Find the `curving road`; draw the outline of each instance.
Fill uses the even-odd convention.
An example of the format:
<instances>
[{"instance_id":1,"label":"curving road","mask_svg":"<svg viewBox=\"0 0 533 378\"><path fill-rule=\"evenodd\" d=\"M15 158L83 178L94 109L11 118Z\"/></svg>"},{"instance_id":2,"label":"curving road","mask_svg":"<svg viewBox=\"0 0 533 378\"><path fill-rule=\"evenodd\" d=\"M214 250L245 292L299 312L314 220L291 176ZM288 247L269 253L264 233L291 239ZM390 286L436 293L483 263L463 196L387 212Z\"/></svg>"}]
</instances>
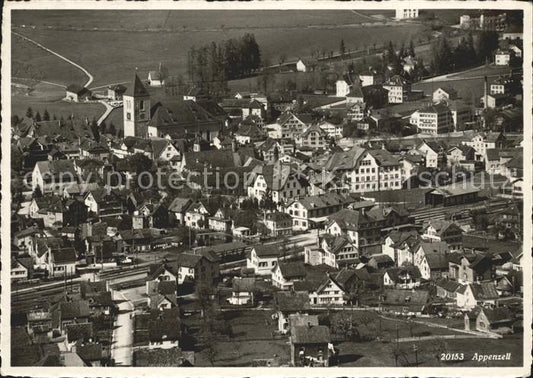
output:
<instances>
[{"instance_id":1,"label":"curving road","mask_svg":"<svg viewBox=\"0 0 533 378\"><path fill-rule=\"evenodd\" d=\"M92 83L94 79L92 75L83 67L69 59L35 41L21 34L14 31L12 31L12 34L17 36L29 42L34 44L44 50L56 56L70 64L81 70L84 74L88 76L88 81L83 86L87 87Z\"/></svg>"}]
</instances>

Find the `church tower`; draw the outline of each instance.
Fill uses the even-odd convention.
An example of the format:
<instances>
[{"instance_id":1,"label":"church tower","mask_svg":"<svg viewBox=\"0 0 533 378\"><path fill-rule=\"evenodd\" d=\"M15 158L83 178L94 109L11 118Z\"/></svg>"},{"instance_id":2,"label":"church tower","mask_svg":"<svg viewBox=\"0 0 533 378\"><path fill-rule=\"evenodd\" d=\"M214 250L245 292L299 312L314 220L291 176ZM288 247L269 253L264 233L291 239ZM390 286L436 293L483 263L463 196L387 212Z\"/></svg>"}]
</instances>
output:
<instances>
[{"instance_id":1,"label":"church tower","mask_svg":"<svg viewBox=\"0 0 533 378\"><path fill-rule=\"evenodd\" d=\"M150 120L150 95L136 73L134 80L131 86L129 86L123 96L124 135L124 137L131 136L146 138L148 134L148 124Z\"/></svg>"}]
</instances>

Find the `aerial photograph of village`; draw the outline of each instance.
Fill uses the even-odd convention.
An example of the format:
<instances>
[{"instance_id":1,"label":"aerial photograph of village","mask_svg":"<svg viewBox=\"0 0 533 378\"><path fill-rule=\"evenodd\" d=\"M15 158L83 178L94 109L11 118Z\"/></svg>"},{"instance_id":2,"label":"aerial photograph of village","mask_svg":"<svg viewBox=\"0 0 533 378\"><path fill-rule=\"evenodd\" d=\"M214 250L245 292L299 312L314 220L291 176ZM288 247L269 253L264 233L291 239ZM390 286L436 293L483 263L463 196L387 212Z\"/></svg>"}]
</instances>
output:
<instances>
[{"instance_id":1,"label":"aerial photograph of village","mask_svg":"<svg viewBox=\"0 0 533 378\"><path fill-rule=\"evenodd\" d=\"M9 41L11 45L11 102L10 141L11 177L10 264L10 366L27 367L393 367L521 367L524 363L523 267L524 211L523 127L524 59L524 10L389 8L368 9L230 10L168 10L12 9Z\"/></svg>"}]
</instances>

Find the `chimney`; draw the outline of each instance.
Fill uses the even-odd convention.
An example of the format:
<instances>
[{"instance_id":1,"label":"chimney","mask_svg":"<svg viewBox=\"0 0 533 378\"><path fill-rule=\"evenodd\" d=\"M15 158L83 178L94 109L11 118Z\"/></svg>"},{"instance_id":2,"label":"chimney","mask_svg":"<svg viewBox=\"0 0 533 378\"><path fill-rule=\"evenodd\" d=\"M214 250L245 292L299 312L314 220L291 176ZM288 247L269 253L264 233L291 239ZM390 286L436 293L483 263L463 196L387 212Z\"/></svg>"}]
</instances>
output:
<instances>
[{"instance_id":1,"label":"chimney","mask_svg":"<svg viewBox=\"0 0 533 378\"><path fill-rule=\"evenodd\" d=\"M488 108L487 107L487 76L484 76L484 109Z\"/></svg>"}]
</instances>

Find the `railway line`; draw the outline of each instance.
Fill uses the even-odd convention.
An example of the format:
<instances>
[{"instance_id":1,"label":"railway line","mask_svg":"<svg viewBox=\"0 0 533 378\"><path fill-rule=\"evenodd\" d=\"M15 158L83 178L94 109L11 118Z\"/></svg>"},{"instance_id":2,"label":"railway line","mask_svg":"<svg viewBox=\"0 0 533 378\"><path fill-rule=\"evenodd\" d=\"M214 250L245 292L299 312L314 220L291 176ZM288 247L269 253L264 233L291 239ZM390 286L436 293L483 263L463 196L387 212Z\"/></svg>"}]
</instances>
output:
<instances>
[{"instance_id":1,"label":"railway line","mask_svg":"<svg viewBox=\"0 0 533 378\"><path fill-rule=\"evenodd\" d=\"M79 291L80 283L83 279L79 276L66 280L13 290L11 294L11 302L12 312L24 312L35 306L45 303L51 299L64 293L67 289L74 292ZM503 199L494 199L469 206L461 205L442 207L423 208L415 211L411 214L415 218L415 223L420 224L429 220L444 220L451 214L461 213L462 217L454 220L460 225L467 224L472 221L470 210L486 209L488 214L493 214L503 210L509 206L510 201ZM144 284L151 263L146 262L136 266L112 268L98 273L98 280L108 280L112 289L119 290ZM224 274L236 269L246 266L246 259L241 259L234 261L220 263L220 272ZM177 258L169 258L166 262L173 262Z\"/></svg>"},{"instance_id":2,"label":"railway line","mask_svg":"<svg viewBox=\"0 0 533 378\"><path fill-rule=\"evenodd\" d=\"M489 202L484 202L471 206L460 205L444 207L428 208L423 208L412 212L411 216L413 216L416 224L421 224L429 220L444 220L448 215L460 213L464 216L455 220L460 224L466 223L472 219L470 212L472 210L479 210L486 209L489 214L502 210L509 205L509 201L504 199L497 199Z\"/></svg>"}]
</instances>

